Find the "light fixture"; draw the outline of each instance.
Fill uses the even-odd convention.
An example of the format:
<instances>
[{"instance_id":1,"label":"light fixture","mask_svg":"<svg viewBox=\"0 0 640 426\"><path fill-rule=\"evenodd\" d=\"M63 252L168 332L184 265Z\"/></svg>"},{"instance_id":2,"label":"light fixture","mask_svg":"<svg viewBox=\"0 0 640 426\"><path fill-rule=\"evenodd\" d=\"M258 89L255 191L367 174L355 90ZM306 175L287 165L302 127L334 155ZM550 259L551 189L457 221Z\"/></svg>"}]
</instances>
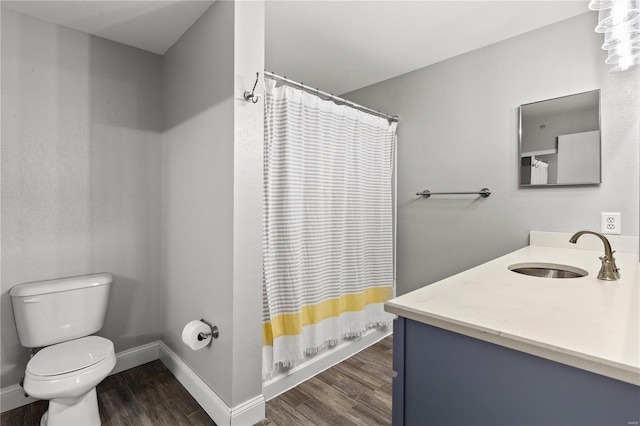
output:
<instances>
[{"instance_id":1,"label":"light fixture","mask_svg":"<svg viewBox=\"0 0 640 426\"><path fill-rule=\"evenodd\" d=\"M601 47L609 53L605 63L614 65L610 72L621 72L640 65L640 0L590 0L589 9L599 11L598 24L594 31L604 34L604 43Z\"/></svg>"}]
</instances>

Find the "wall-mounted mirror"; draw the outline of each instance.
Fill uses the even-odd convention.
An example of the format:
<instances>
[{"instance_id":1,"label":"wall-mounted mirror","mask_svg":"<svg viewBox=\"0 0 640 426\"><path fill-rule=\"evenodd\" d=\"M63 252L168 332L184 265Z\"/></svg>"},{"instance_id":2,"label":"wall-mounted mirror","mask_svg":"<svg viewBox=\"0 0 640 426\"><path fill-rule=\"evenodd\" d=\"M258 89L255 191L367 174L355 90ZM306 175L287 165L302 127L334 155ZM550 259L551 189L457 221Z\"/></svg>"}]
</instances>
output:
<instances>
[{"instance_id":1,"label":"wall-mounted mirror","mask_svg":"<svg viewBox=\"0 0 640 426\"><path fill-rule=\"evenodd\" d=\"M600 90L587 92L521 105L519 119L520 186L545 186L588 185L601 184Z\"/></svg>"}]
</instances>

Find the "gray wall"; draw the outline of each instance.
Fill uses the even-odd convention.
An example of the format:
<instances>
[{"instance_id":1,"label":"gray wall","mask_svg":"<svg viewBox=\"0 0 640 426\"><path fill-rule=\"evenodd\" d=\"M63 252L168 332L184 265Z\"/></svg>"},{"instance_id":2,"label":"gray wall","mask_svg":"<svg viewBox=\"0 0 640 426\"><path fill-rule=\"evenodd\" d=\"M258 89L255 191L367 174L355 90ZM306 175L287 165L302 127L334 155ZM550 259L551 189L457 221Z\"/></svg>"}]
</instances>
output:
<instances>
[{"instance_id":1,"label":"gray wall","mask_svg":"<svg viewBox=\"0 0 640 426\"><path fill-rule=\"evenodd\" d=\"M234 257L233 338L233 395L232 400L234 405L262 393L262 237L263 177L264 105L263 100L256 104L248 103L243 99L244 91L254 87L256 72L264 70L265 40L265 2L235 1L234 59L235 74L234 85L234 236L233 253ZM255 92L264 94L264 83L261 78Z\"/></svg>"},{"instance_id":2,"label":"gray wall","mask_svg":"<svg viewBox=\"0 0 640 426\"><path fill-rule=\"evenodd\" d=\"M7 11L2 9L2 140L1 153L2 233L1 237L2 387L18 384L29 356L18 342L8 292L12 286L24 282L106 271L113 273L115 278L105 325L100 334L114 341L116 352L157 340L160 335L160 166L162 121L161 102L160 56Z\"/></svg>"},{"instance_id":3,"label":"gray wall","mask_svg":"<svg viewBox=\"0 0 640 426\"><path fill-rule=\"evenodd\" d=\"M604 64L606 53L600 49L602 35L594 33L596 14L588 13L347 94L350 100L402 117L398 129L398 209L397 276L398 294L403 294L526 245L529 230L563 231L569 232L585 229L600 230L600 211L621 211L623 235L638 235L639 209L640 71L608 75L609 66ZM599 88L601 92L602 122L602 182L601 186L555 188L518 188L518 105ZM423 189L434 191L469 191L489 187L493 193L487 200L468 196L417 198L414 193Z\"/></svg>"},{"instance_id":4,"label":"gray wall","mask_svg":"<svg viewBox=\"0 0 640 426\"><path fill-rule=\"evenodd\" d=\"M105 327L100 334L114 341L118 352L161 338L232 407L261 393L261 248L263 103L247 104L241 94L253 86L256 71L264 69L264 4L260 2L224 2L216 2L164 57L2 10L2 388L19 382L29 355L17 340L8 291L13 285L28 281L103 271L114 273L115 279ZM211 348L194 353L180 342L182 327L192 319L206 318L220 327L220 337Z\"/></svg>"},{"instance_id":5,"label":"gray wall","mask_svg":"<svg viewBox=\"0 0 640 426\"><path fill-rule=\"evenodd\" d=\"M162 160L162 277L164 301L163 306L163 341L228 403L231 399L231 375L228 369L232 362L232 343L233 251L233 56L234 6L232 2L216 2L205 13L163 57L165 123ZM210 348L194 352L180 342L182 329L190 320L205 318L220 327L220 336Z\"/></svg>"},{"instance_id":6,"label":"gray wall","mask_svg":"<svg viewBox=\"0 0 640 426\"><path fill-rule=\"evenodd\" d=\"M262 3L220 1L213 4L164 57L165 129L163 140L162 190L163 341L231 406L261 393L261 258L262 154L262 102L254 105L241 100L242 93L253 86L256 71L263 70L264 11ZM188 321L205 317L220 328L220 336L211 347L195 352L181 343L181 330Z\"/></svg>"}]
</instances>

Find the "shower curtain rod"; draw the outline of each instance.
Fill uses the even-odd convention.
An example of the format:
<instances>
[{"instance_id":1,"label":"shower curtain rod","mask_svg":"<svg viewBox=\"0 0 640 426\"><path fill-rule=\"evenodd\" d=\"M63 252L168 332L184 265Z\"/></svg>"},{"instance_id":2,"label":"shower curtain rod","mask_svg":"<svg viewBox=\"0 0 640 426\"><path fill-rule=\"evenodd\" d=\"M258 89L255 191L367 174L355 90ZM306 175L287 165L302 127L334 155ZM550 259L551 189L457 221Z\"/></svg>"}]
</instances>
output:
<instances>
[{"instance_id":1,"label":"shower curtain rod","mask_svg":"<svg viewBox=\"0 0 640 426\"><path fill-rule=\"evenodd\" d=\"M391 116L382 112L363 106L343 98L337 96L303 84L275 74L264 70L265 77L281 81L287 84L328 98L334 101L348 105L354 108L386 119L390 122L399 122L399 116Z\"/></svg>"}]
</instances>

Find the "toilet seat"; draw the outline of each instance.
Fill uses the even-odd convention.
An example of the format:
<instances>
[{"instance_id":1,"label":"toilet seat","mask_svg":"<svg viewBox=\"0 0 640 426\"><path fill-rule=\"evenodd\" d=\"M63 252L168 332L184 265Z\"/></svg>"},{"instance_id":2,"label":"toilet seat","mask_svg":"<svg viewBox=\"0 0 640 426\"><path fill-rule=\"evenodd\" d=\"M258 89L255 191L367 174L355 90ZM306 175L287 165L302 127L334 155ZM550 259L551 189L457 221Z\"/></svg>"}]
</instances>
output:
<instances>
[{"instance_id":1,"label":"toilet seat","mask_svg":"<svg viewBox=\"0 0 640 426\"><path fill-rule=\"evenodd\" d=\"M82 338L69 341L44 348L34 355L27 365L27 373L34 376L42 377L46 377L63 375L87 368L105 359L109 354L114 352L113 343L107 339L97 336L88 336Z\"/></svg>"},{"instance_id":2,"label":"toilet seat","mask_svg":"<svg viewBox=\"0 0 640 426\"><path fill-rule=\"evenodd\" d=\"M116 363L116 357L112 342L96 335L83 338L47 347L38 352L28 363L25 374L24 386L25 392L32 396L42 399L48 399L80 396L94 387L106 377L113 369Z\"/></svg>"}]
</instances>

